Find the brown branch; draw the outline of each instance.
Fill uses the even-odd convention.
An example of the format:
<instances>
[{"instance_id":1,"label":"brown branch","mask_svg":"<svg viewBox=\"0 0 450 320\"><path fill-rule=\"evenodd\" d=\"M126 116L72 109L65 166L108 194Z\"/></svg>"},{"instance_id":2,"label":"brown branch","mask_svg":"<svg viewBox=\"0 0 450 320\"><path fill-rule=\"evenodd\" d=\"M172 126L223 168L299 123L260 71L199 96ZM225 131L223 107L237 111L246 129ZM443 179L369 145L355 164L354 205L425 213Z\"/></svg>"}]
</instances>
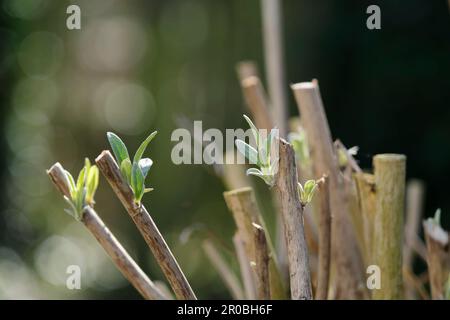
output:
<instances>
[{"instance_id":1,"label":"brown branch","mask_svg":"<svg viewBox=\"0 0 450 320\"><path fill-rule=\"evenodd\" d=\"M295 153L293 147L283 139L279 139L279 167L274 188L277 194L281 209L284 225L288 253L290 280L291 296L293 300L304 299L312 299L311 279L310 272L308 250L305 238L303 222L303 211L298 194L298 185L297 172L295 160Z\"/></svg>"},{"instance_id":2,"label":"brown branch","mask_svg":"<svg viewBox=\"0 0 450 320\"><path fill-rule=\"evenodd\" d=\"M432 298L435 299L444 299L444 286L449 276L450 267L449 234L431 219L427 219L423 223L424 232L427 246L427 262Z\"/></svg>"},{"instance_id":3,"label":"brown branch","mask_svg":"<svg viewBox=\"0 0 450 320\"><path fill-rule=\"evenodd\" d=\"M415 256L414 243L417 241L421 219L423 214L423 204L425 187L423 181L416 179L412 179L407 182L406 189L406 215L403 251L403 268L406 268L412 272L413 270L413 264ZM409 282L405 282L405 294L407 298L411 299L415 298L415 294L416 288Z\"/></svg>"},{"instance_id":4,"label":"brown branch","mask_svg":"<svg viewBox=\"0 0 450 320\"><path fill-rule=\"evenodd\" d=\"M137 264L131 257L112 233L105 225L93 208L86 206L83 212L81 221L96 239L110 257L115 265L123 275L138 291L145 299L154 300L165 300L166 298L155 285L140 268ZM65 171L61 164L55 163L47 172L47 173L57 189L65 196L70 198L69 189L65 175Z\"/></svg>"},{"instance_id":5,"label":"brown branch","mask_svg":"<svg viewBox=\"0 0 450 320\"><path fill-rule=\"evenodd\" d=\"M255 122L256 126L260 129L270 130L274 127L270 112L268 100L263 87L258 77L253 76L243 79L241 82L242 91L247 105Z\"/></svg>"},{"instance_id":6,"label":"brown branch","mask_svg":"<svg viewBox=\"0 0 450 320\"><path fill-rule=\"evenodd\" d=\"M375 263L382 271L381 288L373 291L373 299L401 299L403 295L402 266L403 230L403 224L405 193L405 182L406 158L404 155L392 154L381 154L374 156L373 160L376 194L376 204L373 245Z\"/></svg>"},{"instance_id":7,"label":"brown branch","mask_svg":"<svg viewBox=\"0 0 450 320\"><path fill-rule=\"evenodd\" d=\"M146 209L143 205L137 205L134 201L133 192L127 182L123 179L120 171L114 159L109 151L105 150L97 157L96 162L100 170L107 180L136 225L156 259L172 288L175 294L178 299L196 299L196 297L171 251L156 225Z\"/></svg>"},{"instance_id":8,"label":"brown branch","mask_svg":"<svg viewBox=\"0 0 450 320\"><path fill-rule=\"evenodd\" d=\"M328 177L324 176L319 184L318 195L320 199L319 226L319 244L318 265L318 269L316 299L321 300L326 300L328 296L328 290L330 275L331 247L331 219L329 199L329 190Z\"/></svg>"},{"instance_id":9,"label":"brown branch","mask_svg":"<svg viewBox=\"0 0 450 320\"><path fill-rule=\"evenodd\" d=\"M255 62L250 60L246 60L248 61L241 61L236 64L236 71L238 75L239 80L241 81L246 78L253 76L259 77L259 74L257 66Z\"/></svg>"},{"instance_id":10,"label":"brown branch","mask_svg":"<svg viewBox=\"0 0 450 320\"><path fill-rule=\"evenodd\" d=\"M218 272L219 275L230 292L233 299L240 300L244 300L244 294L238 279L210 240L204 240L202 245L205 253L212 264Z\"/></svg>"},{"instance_id":11,"label":"brown branch","mask_svg":"<svg viewBox=\"0 0 450 320\"><path fill-rule=\"evenodd\" d=\"M329 127L322 102L317 82L306 82L292 85L292 89L301 115L302 123L305 129L311 153L315 176L321 176L326 173L329 177L330 204L332 219L332 254L336 267L336 279L340 279L337 285L338 298L346 299L359 299L369 297L366 289L361 255L356 240L355 232L352 227L349 209L343 183L342 175L340 174Z\"/></svg>"},{"instance_id":12,"label":"brown branch","mask_svg":"<svg viewBox=\"0 0 450 320\"><path fill-rule=\"evenodd\" d=\"M241 276L244 287L245 295L246 299L252 300L256 299L256 290L250 263L250 261L245 251L244 242L238 231L233 237L233 242L235 249L240 269Z\"/></svg>"},{"instance_id":13,"label":"brown branch","mask_svg":"<svg viewBox=\"0 0 450 320\"><path fill-rule=\"evenodd\" d=\"M256 285L257 297L260 300L270 300L270 291L269 268L269 257L267 243L264 228L256 223L252 223L254 229L253 236L254 240L255 256L255 265L254 265Z\"/></svg>"},{"instance_id":14,"label":"brown branch","mask_svg":"<svg viewBox=\"0 0 450 320\"><path fill-rule=\"evenodd\" d=\"M224 198L229 209L232 213L237 227L239 235L242 239L248 261L251 263L256 261L257 249L255 249L254 232L254 226L251 224L255 223L262 226L265 231L267 246L269 250L270 261L269 262L270 283L271 297L274 299L281 299L285 298L285 295L279 270L278 264L272 244L254 196L253 191L250 187L224 192ZM255 284L253 279L253 286Z\"/></svg>"},{"instance_id":15,"label":"brown branch","mask_svg":"<svg viewBox=\"0 0 450 320\"><path fill-rule=\"evenodd\" d=\"M362 173L356 173L354 176L358 197L359 207L362 223L363 244L364 248L363 253L364 260L366 265L371 265L373 262L374 222L376 202L375 179L374 174Z\"/></svg>"}]
</instances>

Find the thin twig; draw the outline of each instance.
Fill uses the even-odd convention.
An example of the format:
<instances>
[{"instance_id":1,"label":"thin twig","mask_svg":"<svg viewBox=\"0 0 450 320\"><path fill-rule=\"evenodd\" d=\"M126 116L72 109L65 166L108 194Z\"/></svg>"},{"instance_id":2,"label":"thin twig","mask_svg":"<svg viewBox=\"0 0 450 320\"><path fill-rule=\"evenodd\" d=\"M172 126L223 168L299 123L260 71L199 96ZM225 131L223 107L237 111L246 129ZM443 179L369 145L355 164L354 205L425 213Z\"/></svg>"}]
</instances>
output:
<instances>
[{"instance_id":1,"label":"thin twig","mask_svg":"<svg viewBox=\"0 0 450 320\"><path fill-rule=\"evenodd\" d=\"M245 296L247 300L252 300L256 299L256 292L255 283L252 272L251 268L250 261L245 251L244 242L238 230L233 237L233 244L234 244L237 257L240 269L241 276L244 287Z\"/></svg>"},{"instance_id":2,"label":"thin twig","mask_svg":"<svg viewBox=\"0 0 450 320\"><path fill-rule=\"evenodd\" d=\"M373 299L401 299L403 295L402 259L403 237L403 224L405 193L405 184L406 156L397 154L381 154L374 156L373 160L376 194L375 229L373 247L375 260L375 264L382 270L381 288L373 291Z\"/></svg>"},{"instance_id":3,"label":"thin twig","mask_svg":"<svg viewBox=\"0 0 450 320\"><path fill-rule=\"evenodd\" d=\"M166 298L163 294L139 267L108 228L105 225L93 208L86 206L83 212L81 221L96 239L110 257L115 265L124 276L138 291L145 299L156 300L165 300ZM65 171L61 164L55 163L47 172L47 173L57 189L66 197L70 197L69 188L66 182Z\"/></svg>"},{"instance_id":4,"label":"thin twig","mask_svg":"<svg viewBox=\"0 0 450 320\"><path fill-rule=\"evenodd\" d=\"M406 216L404 236L403 253L403 267L406 268L412 272L414 270L413 265L415 256L414 243L418 237L420 223L423 213L423 206L425 189L423 181L416 179L412 179L407 182L406 189ZM415 287L409 282L405 282L405 292L406 298L411 299L415 298Z\"/></svg>"},{"instance_id":5,"label":"thin twig","mask_svg":"<svg viewBox=\"0 0 450 320\"><path fill-rule=\"evenodd\" d=\"M319 220L319 244L317 285L316 298L318 300L326 300L328 296L328 290L330 274L331 248L331 219L329 199L329 190L328 177L324 176L320 181L319 186L320 207Z\"/></svg>"},{"instance_id":6,"label":"thin twig","mask_svg":"<svg viewBox=\"0 0 450 320\"><path fill-rule=\"evenodd\" d=\"M430 219L423 221L423 225L427 248L427 262L432 298L434 299L443 299L444 295L444 285L449 276L450 264L449 235L442 227Z\"/></svg>"},{"instance_id":7,"label":"thin twig","mask_svg":"<svg viewBox=\"0 0 450 320\"><path fill-rule=\"evenodd\" d=\"M282 299L286 297L279 270L279 268L275 253L263 219L260 212L253 193L252 189L247 187L226 192L224 192L224 196L227 206L232 213L240 236L243 242L246 256L251 263L256 261L257 250L255 249L254 232L254 226L251 224L255 223L262 226L265 231L265 235L269 252L270 261L269 262L270 283L271 297L274 299Z\"/></svg>"},{"instance_id":8,"label":"thin twig","mask_svg":"<svg viewBox=\"0 0 450 320\"><path fill-rule=\"evenodd\" d=\"M218 272L219 275L230 292L233 299L240 300L244 300L244 293L238 279L227 264L211 241L207 239L208 240L204 240L202 245L205 253L212 264Z\"/></svg>"},{"instance_id":9,"label":"thin twig","mask_svg":"<svg viewBox=\"0 0 450 320\"><path fill-rule=\"evenodd\" d=\"M264 228L256 223L252 223L254 229L253 236L254 240L255 256L255 260L254 265L256 285L257 297L260 300L270 300L270 291L269 268L269 257L267 243Z\"/></svg>"},{"instance_id":10,"label":"thin twig","mask_svg":"<svg viewBox=\"0 0 450 320\"><path fill-rule=\"evenodd\" d=\"M116 163L109 151L105 150L97 157L96 162L100 170L107 180L136 225L156 259L172 288L175 294L178 299L197 299L187 280L166 242L146 209L142 204L137 205L134 200L133 192L128 183L124 180Z\"/></svg>"},{"instance_id":11,"label":"thin twig","mask_svg":"<svg viewBox=\"0 0 450 320\"><path fill-rule=\"evenodd\" d=\"M328 124L317 82L306 82L292 85L292 89L301 115L302 123L305 129L311 152L315 176L321 176L326 173L329 177L331 214L333 218L332 223L332 254L336 267L337 290L338 297L344 299L359 299L369 297L365 286L364 269L355 234L351 224L351 220L342 178L340 174Z\"/></svg>"},{"instance_id":12,"label":"thin twig","mask_svg":"<svg viewBox=\"0 0 450 320\"><path fill-rule=\"evenodd\" d=\"M269 106L268 99L266 95L263 87L259 78L255 76L251 76L242 80L241 83L242 91L247 105L249 109L257 127L261 129L271 130L274 126L271 116Z\"/></svg>"},{"instance_id":13,"label":"thin twig","mask_svg":"<svg viewBox=\"0 0 450 320\"><path fill-rule=\"evenodd\" d=\"M269 96L273 106L275 125L279 128L281 137L286 138L287 132L287 121L288 117L287 106L287 96L285 83L284 64L283 35L282 32L282 12L280 0L261 0L262 18L263 29L264 51L265 62Z\"/></svg>"},{"instance_id":14,"label":"thin twig","mask_svg":"<svg viewBox=\"0 0 450 320\"><path fill-rule=\"evenodd\" d=\"M298 185L297 172L295 160L295 153L293 147L283 139L279 139L279 167L274 188L278 196L284 223L285 234L288 252L291 296L294 300L312 299L312 294L311 281L308 251L304 232L303 219L303 211L298 194Z\"/></svg>"}]
</instances>

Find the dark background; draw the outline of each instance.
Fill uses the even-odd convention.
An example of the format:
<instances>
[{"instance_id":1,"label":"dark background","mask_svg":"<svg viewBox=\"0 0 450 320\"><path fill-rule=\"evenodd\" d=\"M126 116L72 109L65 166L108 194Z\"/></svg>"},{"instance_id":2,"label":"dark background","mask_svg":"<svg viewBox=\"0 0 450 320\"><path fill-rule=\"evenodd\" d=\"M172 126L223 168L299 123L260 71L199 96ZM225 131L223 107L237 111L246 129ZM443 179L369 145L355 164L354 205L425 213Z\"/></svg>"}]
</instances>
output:
<instances>
[{"instance_id":1,"label":"dark background","mask_svg":"<svg viewBox=\"0 0 450 320\"><path fill-rule=\"evenodd\" d=\"M264 65L259 0L205 1L102 1L11 0L0 3L0 130L1 207L0 212L0 298L137 298L137 294L121 277L89 234L62 210L65 204L49 183L44 171L58 160L73 173L78 172L86 155L93 160L107 145L105 132L116 131L133 151L151 130L160 131L147 152L155 162L148 183L156 189L144 199L200 298L228 297L226 291L200 250L201 233L182 244L178 235L187 227L200 222L229 245L234 226L222 197L223 183L202 166L175 166L170 159L170 134L178 126L175 119L180 116L203 121L203 128L243 128L242 114L245 109L235 71L237 61L249 59L257 61L264 80ZM370 167L373 154L388 152L407 154L407 177L425 180L427 187L425 215L430 217L438 207L442 208L444 227L449 228L450 125L449 92L450 17L448 1L415 0L403 1L302 1L287 0L283 2L286 83L318 79L332 134L347 145L360 147L359 159L363 167ZM99 214L153 279L164 279L144 243L105 181L101 179L99 192L96 198ZM70 291L65 288L65 267L77 263L83 270L82 290ZM82 30L69 32L66 27L66 7L73 2L82 10ZM381 6L382 30L368 30L366 9L371 3ZM297 115L297 109L289 91L289 115ZM261 200L267 191L258 180L256 184Z\"/></svg>"}]
</instances>

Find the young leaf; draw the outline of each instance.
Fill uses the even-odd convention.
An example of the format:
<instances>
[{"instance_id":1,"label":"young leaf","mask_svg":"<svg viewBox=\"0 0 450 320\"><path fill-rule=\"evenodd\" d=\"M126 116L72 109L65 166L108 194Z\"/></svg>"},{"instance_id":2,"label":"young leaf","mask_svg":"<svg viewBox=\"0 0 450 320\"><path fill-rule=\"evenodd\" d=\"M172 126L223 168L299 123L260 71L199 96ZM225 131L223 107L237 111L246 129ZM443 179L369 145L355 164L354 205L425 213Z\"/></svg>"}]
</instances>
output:
<instances>
[{"instance_id":1,"label":"young leaf","mask_svg":"<svg viewBox=\"0 0 450 320\"><path fill-rule=\"evenodd\" d=\"M133 190L135 198L135 203L140 203L141 200L144 193L144 177L142 172L138 164L139 163L133 163L131 177L131 186Z\"/></svg>"},{"instance_id":2,"label":"young leaf","mask_svg":"<svg viewBox=\"0 0 450 320\"><path fill-rule=\"evenodd\" d=\"M237 148L239 152L243 155L249 160L251 164L255 164L259 165L258 156L258 152L252 147L248 144L241 140L237 139L236 139L235 143Z\"/></svg>"},{"instance_id":3,"label":"young leaf","mask_svg":"<svg viewBox=\"0 0 450 320\"><path fill-rule=\"evenodd\" d=\"M94 202L94 196L98 186L99 176L99 171L96 165L90 167L86 181L86 203L90 204L91 206Z\"/></svg>"},{"instance_id":4,"label":"young leaf","mask_svg":"<svg viewBox=\"0 0 450 320\"><path fill-rule=\"evenodd\" d=\"M77 182L76 186L77 190L81 190L83 187L85 183L86 171L86 167L83 167L83 168L80 172L77 179Z\"/></svg>"},{"instance_id":5,"label":"young leaf","mask_svg":"<svg viewBox=\"0 0 450 320\"><path fill-rule=\"evenodd\" d=\"M154 190L154 188L145 188L144 191L144 193L146 193L150 192Z\"/></svg>"},{"instance_id":6,"label":"young leaf","mask_svg":"<svg viewBox=\"0 0 450 320\"><path fill-rule=\"evenodd\" d=\"M153 164L153 161L149 158L145 158L140 160L139 160L138 164L143 174L144 178L145 179L148 173L148 172Z\"/></svg>"},{"instance_id":7,"label":"young leaf","mask_svg":"<svg viewBox=\"0 0 450 320\"><path fill-rule=\"evenodd\" d=\"M113 152L116 158L118 164L121 164L124 160L128 158L129 160L129 155L126 147L122 140L116 135L111 132L107 132L107 137Z\"/></svg>"},{"instance_id":8,"label":"young leaf","mask_svg":"<svg viewBox=\"0 0 450 320\"><path fill-rule=\"evenodd\" d=\"M131 184L131 176L132 166L131 162L129 158L123 160L120 166L120 168L122 175L129 184Z\"/></svg>"},{"instance_id":9,"label":"young leaf","mask_svg":"<svg viewBox=\"0 0 450 320\"><path fill-rule=\"evenodd\" d=\"M76 198L77 190L74 179L70 173L71 172L65 171L67 179L68 179L69 183L69 188L70 194L72 199Z\"/></svg>"},{"instance_id":10,"label":"young leaf","mask_svg":"<svg viewBox=\"0 0 450 320\"><path fill-rule=\"evenodd\" d=\"M149 135L142 143L136 152L135 156L134 157L133 162L139 162L141 159L148 145L153 139L156 136L157 132L158 131L155 131Z\"/></svg>"},{"instance_id":11,"label":"young leaf","mask_svg":"<svg viewBox=\"0 0 450 320\"><path fill-rule=\"evenodd\" d=\"M257 128L253 123L249 117L245 115L243 115L244 118L249 125L251 129L255 139L256 146L259 146L259 132Z\"/></svg>"}]
</instances>

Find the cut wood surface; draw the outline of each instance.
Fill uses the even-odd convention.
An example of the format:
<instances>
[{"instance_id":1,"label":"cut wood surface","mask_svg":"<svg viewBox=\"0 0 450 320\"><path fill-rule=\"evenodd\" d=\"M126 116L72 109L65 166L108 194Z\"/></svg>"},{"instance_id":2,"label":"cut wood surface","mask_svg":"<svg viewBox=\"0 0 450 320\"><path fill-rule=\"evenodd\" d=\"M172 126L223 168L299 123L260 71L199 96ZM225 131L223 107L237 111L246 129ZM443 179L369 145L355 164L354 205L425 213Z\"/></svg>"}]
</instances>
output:
<instances>
[{"instance_id":1,"label":"cut wood surface","mask_svg":"<svg viewBox=\"0 0 450 320\"><path fill-rule=\"evenodd\" d=\"M328 123L320 95L318 83L315 81L293 84L292 88L299 110L303 126L306 132L315 176L319 177L325 174L329 176L330 202L332 221L332 257L336 267L337 297L341 299L359 299L368 298L368 293L366 289L365 270L352 224L341 173L339 171L337 160Z\"/></svg>"},{"instance_id":2,"label":"cut wood surface","mask_svg":"<svg viewBox=\"0 0 450 320\"><path fill-rule=\"evenodd\" d=\"M308 250L305 237L303 222L303 211L298 194L298 183L294 149L289 143L282 139L279 139L279 167L274 188L277 194L284 223L284 227L288 253L291 298L295 300L308 300L312 299L311 279L309 261Z\"/></svg>"},{"instance_id":3,"label":"cut wood surface","mask_svg":"<svg viewBox=\"0 0 450 320\"><path fill-rule=\"evenodd\" d=\"M131 257L112 233L105 225L93 208L86 206L83 212L81 221L96 239L122 274L136 289L145 299L156 300L163 300L167 298L148 277ZM66 183L65 172L64 168L57 162L47 172L55 187L65 196L70 198L69 188Z\"/></svg>"},{"instance_id":4,"label":"cut wood surface","mask_svg":"<svg viewBox=\"0 0 450 320\"><path fill-rule=\"evenodd\" d=\"M152 218L146 209L142 204L138 205L134 202L133 192L128 183L124 180L118 167L114 159L109 151L105 150L96 159L97 166L104 176L136 225L153 254L171 286L175 294L178 299L197 299L179 265Z\"/></svg>"},{"instance_id":5,"label":"cut wood surface","mask_svg":"<svg viewBox=\"0 0 450 320\"><path fill-rule=\"evenodd\" d=\"M375 263L381 270L381 288L378 290L373 290L373 299L399 299L403 298L402 263L403 237L403 219L404 213L406 158L404 155L394 154L380 154L373 157L376 194L376 201L374 231L373 240Z\"/></svg>"}]
</instances>

